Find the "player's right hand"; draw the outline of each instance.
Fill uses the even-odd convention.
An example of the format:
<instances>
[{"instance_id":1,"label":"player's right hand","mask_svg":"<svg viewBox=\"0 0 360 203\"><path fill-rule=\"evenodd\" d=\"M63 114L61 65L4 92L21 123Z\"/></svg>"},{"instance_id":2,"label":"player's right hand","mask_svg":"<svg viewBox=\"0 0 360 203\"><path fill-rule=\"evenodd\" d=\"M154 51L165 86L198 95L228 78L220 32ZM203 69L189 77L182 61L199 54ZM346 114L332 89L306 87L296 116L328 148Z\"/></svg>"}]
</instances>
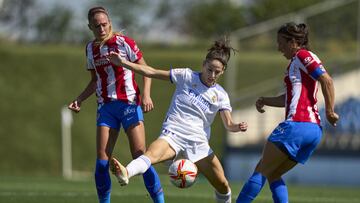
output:
<instances>
[{"instance_id":1,"label":"player's right hand","mask_svg":"<svg viewBox=\"0 0 360 203\"><path fill-rule=\"evenodd\" d=\"M262 113L266 112L265 111L263 108L265 104L264 103L264 99L263 97L259 97L256 102L255 105L258 112Z\"/></svg>"},{"instance_id":2,"label":"player's right hand","mask_svg":"<svg viewBox=\"0 0 360 203\"><path fill-rule=\"evenodd\" d=\"M117 66L123 66L124 64L124 60L126 60L126 59L120 56L120 54L113 51L111 51L107 57L109 61Z\"/></svg>"},{"instance_id":3,"label":"player's right hand","mask_svg":"<svg viewBox=\"0 0 360 203\"><path fill-rule=\"evenodd\" d=\"M80 112L80 110L81 102L77 100L75 100L68 105L68 109L69 109L75 112L76 113Z\"/></svg>"}]
</instances>

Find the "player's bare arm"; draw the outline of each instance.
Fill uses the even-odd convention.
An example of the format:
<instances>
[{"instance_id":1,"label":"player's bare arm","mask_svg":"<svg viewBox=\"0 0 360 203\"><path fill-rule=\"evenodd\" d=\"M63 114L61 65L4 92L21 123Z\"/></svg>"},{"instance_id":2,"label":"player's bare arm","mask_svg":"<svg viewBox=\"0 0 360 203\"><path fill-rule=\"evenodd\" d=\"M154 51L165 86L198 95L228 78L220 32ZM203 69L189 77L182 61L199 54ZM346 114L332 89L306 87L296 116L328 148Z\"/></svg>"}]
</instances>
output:
<instances>
[{"instance_id":1,"label":"player's bare arm","mask_svg":"<svg viewBox=\"0 0 360 203\"><path fill-rule=\"evenodd\" d=\"M246 131L248 126L246 122L234 123L232 119L231 112L227 110L223 110L225 111L221 111L220 114L224 125L227 130L231 132L237 132L242 131L242 132Z\"/></svg>"},{"instance_id":2,"label":"player's bare arm","mask_svg":"<svg viewBox=\"0 0 360 203\"><path fill-rule=\"evenodd\" d=\"M127 60L122 57L117 53L113 52L111 52L109 56L109 60L114 64L118 66L124 66L124 67L134 71L135 72L142 75L147 77L160 79L163 80L170 80L170 71L168 70L162 70L153 68L147 65L133 63Z\"/></svg>"},{"instance_id":3,"label":"player's bare arm","mask_svg":"<svg viewBox=\"0 0 360 203\"><path fill-rule=\"evenodd\" d=\"M334 103L335 97L333 81L331 77L330 77L328 73L324 73L318 79L321 85L322 90L324 97L325 102L326 116L328 121L331 125L336 126L336 122L340 119L339 118L338 114L335 113L334 108Z\"/></svg>"},{"instance_id":4,"label":"player's bare arm","mask_svg":"<svg viewBox=\"0 0 360 203\"><path fill-rule=\"evenodd\" d=\"M261 113L263 113L266 111L262 108L266 105L266 106L279 107L284 107L285 105L285 94L283 94L276 97L259 97L255 104L257 111Z\"/></svg>"},{"instance_id":5,"label":"player's bare arm","mask_svg":"<svg viewBox=\"0 0 360 203\"><path fill-rule=\"evenodd\" d=\"M91 79L86 87L82 93L73 101L68 105L68 108L73 111L77 113L80 112L81 108L81 103L94 93L96 89L96 74L94 70L90 70L91 75Z\"/></svg>"},{"instance_id":6,"label":"player's bare arm","mask_svg":"<svg viewBox=\"0 0 360 203\"><path fill-rule=\"evenodd\" d=\"M146 113L154 109L154 105L152 100L151 97L151 78L143 76L143 88L142 101L142 108L145 113ZM136 62L139 64L146 65L147 65L145 60L146 59L142 58Z\"/></svg>"}]
</instances>

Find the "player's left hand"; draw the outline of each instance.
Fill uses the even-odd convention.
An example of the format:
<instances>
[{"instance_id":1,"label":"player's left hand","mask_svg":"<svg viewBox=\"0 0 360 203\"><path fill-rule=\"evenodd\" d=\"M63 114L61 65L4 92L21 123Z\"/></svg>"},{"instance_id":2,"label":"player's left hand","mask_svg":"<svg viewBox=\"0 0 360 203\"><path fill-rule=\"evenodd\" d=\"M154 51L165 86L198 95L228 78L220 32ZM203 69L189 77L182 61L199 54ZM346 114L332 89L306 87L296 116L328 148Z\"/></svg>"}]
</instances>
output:
<instances>
[{"instance_id":1,"label":"player's left hand","mask_svg":"<svg viewBox=\"0 0 360 203\"><path fill-rule=\"evenodd\" d=\"M326 112L326 116L328 121L332 126L336 127L336 123L339 119L339 115L337 113L333 112Z\"/></svg>"},{"instance_id":2,"label":"player's left hand","mask_svg":"<svg viewBox=\"0 0 360 203\"><path fill-rule=\"evenodd\" d=\"M255 105L258 112L263 113L266 111L263 109L265 104L264 99L264 97L259 97L256 102Z\"/></svg>"},{"instance_id":3,"label":"player's left hand","mask_svg":"<svg viewBox=\"0 0 360 203\"><path fill-rule=\"evenodd\" d=\"M144 113L146 113L153 110L154 108L153 102L151 98L152 97L147 96L143 96L142 99L142 108Z\"/></svg>"},{"instance_id":4,"label":"player's left hand","mask_svg":"<svg viewBox=\"0 0 360 203\"><path fill-rule=\"evenodd\" d=\"M242 122L238 124L240 131L245 132L246 131L248 126L246 122Z\"/></svg>"}]
</instances>

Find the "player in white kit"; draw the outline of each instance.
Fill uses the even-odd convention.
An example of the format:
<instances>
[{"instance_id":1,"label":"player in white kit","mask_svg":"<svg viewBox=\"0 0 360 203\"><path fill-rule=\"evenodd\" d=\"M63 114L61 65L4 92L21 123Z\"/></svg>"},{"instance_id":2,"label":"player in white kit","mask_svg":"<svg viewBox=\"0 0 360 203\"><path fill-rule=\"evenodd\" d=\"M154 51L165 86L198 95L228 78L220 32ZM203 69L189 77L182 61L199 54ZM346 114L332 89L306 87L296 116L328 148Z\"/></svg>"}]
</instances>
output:
<instances>
[{"instance_id":1,"label":"player in white kit","mask_svg":"<svg viewBox=\"0 0 360 203\"><path fill-rule=\"evenodd\" d=\"M199 170L208 180L215 189L216 198L217 202L231 202L231 190L219 160L210 147L209 144L211 125L217 113L219 112L226 129L232 132L246 131L247 125L245 122L235 123L232 118L231 113L232 109L227 92L216 82L224 72L232 50L225 38L215 42L209 51L203 63L202 72L195 72L188 68L182 68L167 70L161 70L150 67L129 62L116 53L111 53L109 59L113 64L122 65L138 73L148 77L167 80L176 85L176 89L173 95L170 107L165 118L162 131L160 137L152 143L144 155L130 162L125 169L114 157L112 160L113 171L122 185L128 184L129 178L136 175L144 173L151 165L167 160L175 159L180 155L190 160L195 163Z\"/></svg>"}]
</instances>

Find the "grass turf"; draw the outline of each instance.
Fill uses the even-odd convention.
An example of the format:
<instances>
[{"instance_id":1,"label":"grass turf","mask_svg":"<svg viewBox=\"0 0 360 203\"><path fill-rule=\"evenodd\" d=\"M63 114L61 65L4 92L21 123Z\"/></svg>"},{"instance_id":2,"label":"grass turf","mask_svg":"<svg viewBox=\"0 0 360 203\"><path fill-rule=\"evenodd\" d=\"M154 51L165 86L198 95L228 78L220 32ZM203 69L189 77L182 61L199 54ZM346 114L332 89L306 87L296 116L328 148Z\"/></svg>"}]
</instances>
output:
<instances>
[{"instance_id":1,"label":"grass turf","mask_svg":"<svg viewBox=\"0 0 360 203\"><path fill-rule=\"evenodd\" d=\"M0 202L13 203L39 203L43 202L50 203L97 203L97 198L95 188L93 181L90 177L81 180L69 181L56 177L0 177ZM322 186L302 186L289 184L288 188L289 192L290 202L295 203L351 203L360 202L360 188L356 187ZM186 189L179 189L171 185L166 176L161 177L163 187L165 192L165 198L166 202L176 203L215 202L214 197L213 189L205 179L200 177L196 184L190 188ZM124 187L120 187L113 178L112 182L113 186L112 195L112 202L141 203L152 202L145 189L141 177L134 177L128 186ZM272 203L271 194L266 184L263 190L254 202L257 203ZM233 203L242 185L239 183L231 182Z\"/></svg>"}]
</instances>

